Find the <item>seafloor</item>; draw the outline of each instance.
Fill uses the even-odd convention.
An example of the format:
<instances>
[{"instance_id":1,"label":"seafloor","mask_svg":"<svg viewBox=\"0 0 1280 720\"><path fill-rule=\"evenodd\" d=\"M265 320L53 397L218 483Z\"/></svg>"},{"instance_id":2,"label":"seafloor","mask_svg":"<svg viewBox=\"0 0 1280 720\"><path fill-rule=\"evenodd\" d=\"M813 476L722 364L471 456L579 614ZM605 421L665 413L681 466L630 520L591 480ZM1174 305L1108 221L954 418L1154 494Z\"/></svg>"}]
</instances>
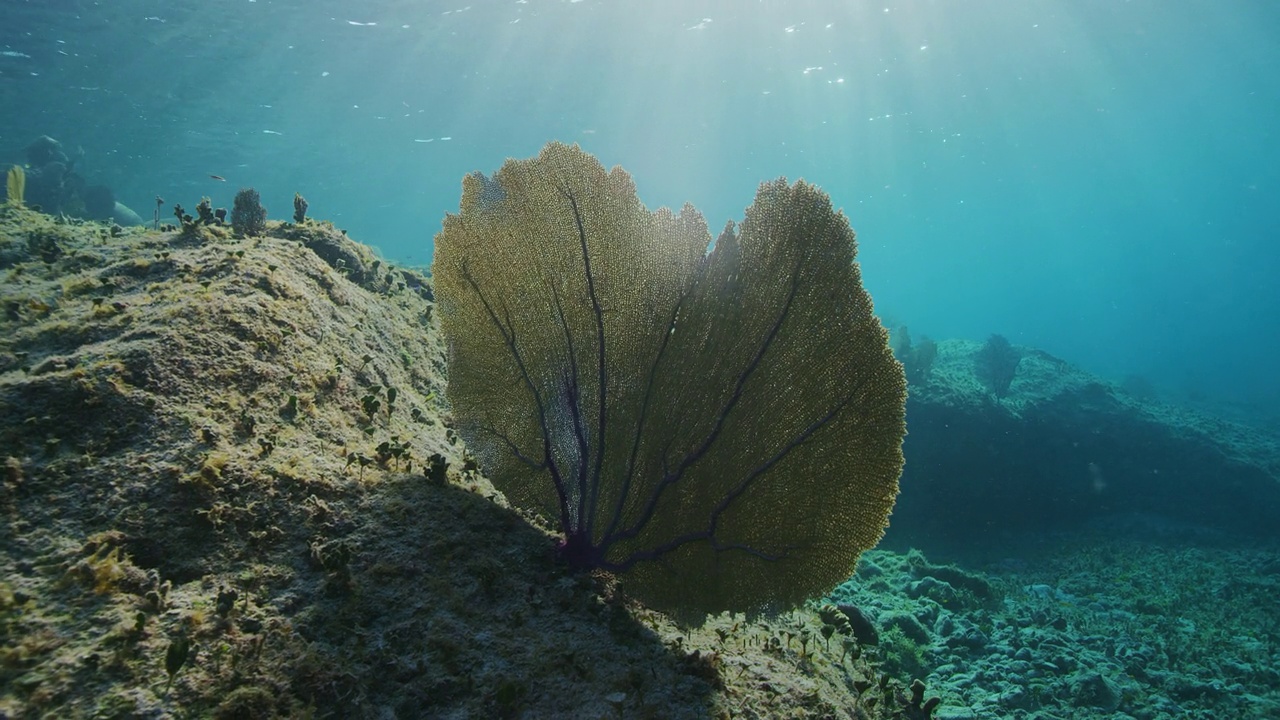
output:
<instances>
[{"instance_id":1,"label":"seafloor","mask_svg":"<svg viewBox=\"0 0 1280 720\"><path fill-rule=\"evenodd\" d=\"M1280 556L1272 546L1133 513L1122 527L1094 524L956 551L945 566L914 552L873 551L834 596L778 618L715 617L699 628L683 628L619 595L606 576L576 575L558 562L541 521L511 509L466 457L443 402L444 352L433 323L430 279L419 271L392 266L327 223L270 223L265 237L239 238L218 225L176 230L123 229L61 220L9 205L0 212L0 450L5 466L0 493L0 718L332 718L1259 718L1280 716L1280 662L1275 651ZM879 643L859 643L824 603L856 604L873 619Z\"/></svg>"}]
</instances>

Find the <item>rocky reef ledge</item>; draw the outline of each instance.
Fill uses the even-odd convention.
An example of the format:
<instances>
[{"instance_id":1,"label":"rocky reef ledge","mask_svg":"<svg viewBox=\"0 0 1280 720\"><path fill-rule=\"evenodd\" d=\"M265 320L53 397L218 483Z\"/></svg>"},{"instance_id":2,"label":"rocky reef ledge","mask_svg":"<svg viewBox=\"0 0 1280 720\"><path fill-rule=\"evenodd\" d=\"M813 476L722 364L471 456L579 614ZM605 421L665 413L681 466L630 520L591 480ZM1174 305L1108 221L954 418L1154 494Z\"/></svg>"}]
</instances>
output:
<instances>
[{"instance_id":1,"label":"rocky reef ledge","mask_svg":"<svg viewBox=\"0 0 1280 720\"><path fill-rule=\"evenodd\" d=\"M0 717L683 718L729 717L926 718L938 707L914 677L889 673L874 647L861 648L840 612L818 604L774 618L719 617L698 628L683 628L615 593L607 577L575 574L555 559L552 540L537 520L511 511L463 453L442 400L444 352L434 327L431 279L414 269L394 267L326 222L267 223L263 234L241 238L224 225L191 222L171 232L70 224L12 205L0 211L0 461Z\"/></svg>"},{"instance_id":2,"label":"rocky reef ledge","mask_svg":"<svg viewBox=\"0 0 1280 720\"><path fill-rule=\"evenodd\" d=\"M948 339L929 346L929 353L907 353L908 376L913 377L908 402L907 462L888 537L889 542L924 547L997 539L1026 531L1073 530L1098 521L1235 534L1269 539L1280 524L1280 432L1224 419L1161 401L1156 395L1105 381L1035 348L1003 347L1005 360L992 364L990 343ZM931 361L923 367L911 362L916 356ZM990 373L991 364L1003 365L1002 372Z\"/></svg>"}]
</instances>

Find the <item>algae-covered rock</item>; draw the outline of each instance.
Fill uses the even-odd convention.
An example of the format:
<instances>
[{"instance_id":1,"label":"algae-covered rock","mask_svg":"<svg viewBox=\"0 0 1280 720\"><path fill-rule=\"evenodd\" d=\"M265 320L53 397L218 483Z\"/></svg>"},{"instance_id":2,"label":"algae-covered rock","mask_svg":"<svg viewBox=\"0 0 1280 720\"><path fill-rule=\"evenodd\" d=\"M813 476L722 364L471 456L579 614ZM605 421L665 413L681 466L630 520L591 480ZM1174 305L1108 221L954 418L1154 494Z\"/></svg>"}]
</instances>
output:
<instances>
[{"instance_id":1,"label":"algae-covered rock","mask_svg":"<svg viewBox=\"0 0 1280 720\"><path fill-rule=\"evenodd\" d=\"M351 510L373 487L407 475L434 453L460 465L458 450L444 437L440 347L426 323L431 304L412 292L369 292L342 277L313 252L293 240L272 236L241 243L216 233L112 232L95 224L61 223L32 211L7 207L0 217L0 248L6 261L0 294L8 307L0 322L0 443L6 455L6 480L1 491L0 565L17 599L7 613L0 715L43 713L71 716L156 705L209 713L228 691L252 685L272 693L276 713L292 716L325 696L303 677L300 662L320 651L296 632L286 597L314 605L328 575L305 566L309 549L351 533ZM175 677L170 695L151 692L165 648L185 637L199 650ZM359 400L365 393L397 395L396 406L366 417ZM393 463L376 449L392 437L399 449ZM359 478L348 458L365 458L374 470ZM100 668L86 681L78 669L87 661Z\"/></svg>"},{"instance_id":2,"label":"algae-covered rock","mask_svg":"<svg viewBox=\"0 0 1280 720\"><path fill-rule=\"evenodd\" d=\"M428 276L381 263L373 252L324 223L268 224L265 236L238 240L216 225L172 232L130 229L114 237L101 225L60 223L25 209L0 210L0 447L4 463L0 498L0 717L655 717L777 716L876 717L906 706L905 681L891 683L874 711L854 692L854 683L879 686L883 673L820 636L823 623L814 608L752 621L719 615L700 628L682 628L622 595L607 576L574 572L558 561L541 519L510 510L466 454L442 399L444 365Z\"/></svg>"}]
</instances>

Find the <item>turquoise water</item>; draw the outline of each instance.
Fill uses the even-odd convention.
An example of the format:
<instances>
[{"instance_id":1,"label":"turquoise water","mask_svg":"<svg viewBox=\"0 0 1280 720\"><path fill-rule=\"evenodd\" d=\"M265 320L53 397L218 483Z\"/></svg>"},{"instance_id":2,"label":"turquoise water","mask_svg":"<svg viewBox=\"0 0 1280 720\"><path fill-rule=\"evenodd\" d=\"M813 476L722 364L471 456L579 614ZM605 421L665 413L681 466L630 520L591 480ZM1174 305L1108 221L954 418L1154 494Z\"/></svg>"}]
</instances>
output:
<instances>
[{"instance_id":1,"label":"turquoise water","mask_svg":"<svg viewBox=\"0 0 1280 720\"><path fill-rule=\"evenodd\" d=\"M1275 419L1280 383L1272 369L1280 344L1280 261L1273 208L1280 206L1280 31L1280 5L1265 2L1139 1L762 2L518 1L457 3L228 0L181 4L153 1L3 0L0 20L0 157L17 161L29 140L45 133L84 153L78 169L150 220L156 195L192 207L203 194L228 207L237 188L254 185L274 218L288 218L295 190L309 198L312 215L333 220L395 261L426 265L442 214L456 208L463 174L534 154L548 140L576 141L607 163L626 166L650 206L695 203L715 226L741 215L759 181L782 175L818 182L846 210L860 238L864 277L881 313L917 336L982 338L997 332L1113 379L1137 373L1178 397L1234 402L1239 412Z\"/></svg>"}]
</instances>

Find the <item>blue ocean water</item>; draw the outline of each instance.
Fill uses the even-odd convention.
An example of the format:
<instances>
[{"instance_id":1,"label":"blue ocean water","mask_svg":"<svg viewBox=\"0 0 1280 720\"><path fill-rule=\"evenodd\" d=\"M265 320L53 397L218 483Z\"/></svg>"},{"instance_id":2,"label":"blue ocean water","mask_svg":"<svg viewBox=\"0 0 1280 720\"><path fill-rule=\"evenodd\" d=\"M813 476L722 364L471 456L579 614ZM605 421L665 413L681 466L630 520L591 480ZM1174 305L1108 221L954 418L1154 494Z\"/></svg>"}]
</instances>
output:
<instances>
[{"instance_id":1,"label":"blue ocean water","mask_svg":"<svg viewBox=\"0 0 1280 720\"><path fill-rule=\"evenodd\" d=\"M295 190L307 196L314 216L331 219L396 262L427 265L442 215L456 208L462 175L533 154L548 140L571 141L632 173L649 206L696 204L714 228L743 212L758 182L781 175L806 178L827 190L859 231L864 277L881 313L917 336L982 338L997 332L1113 379L1136 374L1179 396L1233 402L1245 413L1275 417L1280 391L1273 360L1280 348L1280 262L1274 208L1280 206L1280 5L1246 1L983 0L850 2L571 0L305 2L276 0L157 1L5 0L0 7L0 156L12 162L37 135L48 134L83 153L78 169L149 220L156 195L191 207L205 194L223 206L242 185L258 188L273 218L288 218Z\"/></svg>"}]
</instances>

